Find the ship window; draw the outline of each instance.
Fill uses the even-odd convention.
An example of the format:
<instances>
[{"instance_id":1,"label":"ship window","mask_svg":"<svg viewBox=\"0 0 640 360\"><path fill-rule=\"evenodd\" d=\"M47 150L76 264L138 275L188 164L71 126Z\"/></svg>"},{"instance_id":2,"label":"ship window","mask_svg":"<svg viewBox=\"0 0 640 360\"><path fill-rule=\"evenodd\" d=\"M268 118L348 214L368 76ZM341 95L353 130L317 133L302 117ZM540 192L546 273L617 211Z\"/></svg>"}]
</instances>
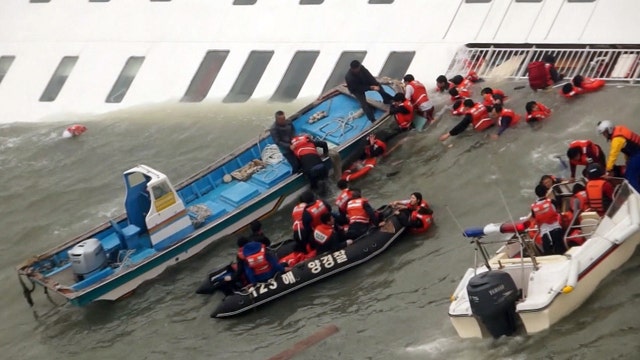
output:
<instances>
[{"instance_id":1,"label":"ship window","mask_svg":"<svg viewBox=\"0 0 640 360\"><path fill-rule=\"evenodd\" d=\"M537 3L544 1L542 0L515 0L515 2L522 2Z\"/></svg>"},{"instance_id":2,"label":"ship window","mask_svg":"<svg viewBox=\"0 0 640 360\"><path fill-rule=\"evenodd\" d=\"M0 59L0 82L1 84L3 79L6 74L7 74L10 67L15 58L15 56L1 56Z\"/></svg>"},{"instance_id":3,"label":"ship window","mask_svg":"<svg viewBox=\"0 0 640 360\"><path fill-rule=\"evenodd\" d=\"M595 0L567 0L567 2L586 2L584 3L589 2L595 2Z\"/></svg>"},{"instance_id":4,"label":"ship window","mask_svg":"<svg viewBox=\"0 0 640 360\"><path fill-rule=\"evenodd\" d=\"M205 98L221 69L229 53L229 51L212 50L207 52L193 78L186 92L180 102L200 102Z\"/></svg>"},{"instance_id":5,"label":"ship window","mask_svg":"<svg viewBox=\"0 0 640 360\"><path fill-rule=\"evenodd\" d=\"M369 0L368 3L371 4L390 4L394 2L394 0Z\"/></svg>"},{"instance_id":6,"label":"ship window","mask_svg":"<svg viewBox=\"0 0 640 360\"><path fill-rule=\"evenodd\" d=\"M77 61L78 57L68 57L63 57L44 91L39 100L42 102L50 102L55 100L61 90Z\"/></svg>"},{"instance_id":7,"label":"ship window","mask_svg":"<svg viewBox=\"0 0 640 360\"><path fill-rule=\"evenodd\" d=\"M123 99L132 83L143 62L145 58L132 56L128 59L119 76L106 99L106 103L120 103Z\"/></svg>"},{"instance_id":8,"label":"ship window","mask_svg":"<svg viewBox=\"0 0 640 360\"><path fill-rule=\"evenodd\" d=\"M296 99L312 68L316 60L319 55L319 51L298 51L294 56L285 73L278 87L270 100L275 101L290 101Z\"/></svg>"},{"instance_id":9,"label":"ship window","mask_svg":"<svg viewBox=\"0 0 640 360\"><path fill-rule=\"evenodd\" d=\"M395 79L402 79L404 76L415 55L415 51L407 52L397 52L395 51L390 53L379 75L381 77L389 77Z\"/></svg>"},{"instance_id":10,"label":"ship window","mask_svg":"<svg viewBox=\"0 0 640 360\"><path fill-rule=\"evenodd\" d=\"M299 4L304 5L314 5L321 4L325 1L323 0L300 0Z\"/></svg>"},{"instance_id":11,"label":"ship window","mask_svg":"<svg viewBox=\"0 0 640 360\"><path fill-rule=\"evenodd\" d=\"M146 180L143 174L138 172L133 172L135 173L129 173L127 176L127 181L129 185L129 187L134 187L142 183L146 182Z\"/></svg>"},{"instance_id":12,"label":"ship window","mask_svg":"<svg viewBox=\"0 0 640 360\"><path fill-rule=\"evenodd\" d=\"M89 2L108 2L111 0L89 0Z\"/></svg>"},{"instance_id":13,"label":"ship window","mask_svg":"<svg viewBox=\"0 0 640 360\"><path fill-rule=\"evenodd\" d=\"M355 60L362 61L366 55L367 51L344 51L340 56L332 73L325 84L322 92L323 94L332 88L336 86L345 82L345 75L349 68L351 61Z\"/></svg>"},{"instance_id":14,"label":"ship window","mask_svg":"<svg viewBox=\"0 0 640 360\"><path fill-rule=\"evenodd\" d=\"M492 1L493 0L465 0L465 3L488 3Z\"/></svg>"},{"instance_id":15,"label":"ship window","mask_svg":"<svg viewBox=\"0 0 640 360\"><path fill-rule=\"evenodd\" d=\"M230 91L223 100L224 103L243 102L248 100L252 95L275 51L252 51L249 56Z\"/></svg>"},{"instance_id":16,"label":"ship window","mask_svg":"<svg viewBox=\"0 0 640 360\"><path fill-rule=\"evenodd\" d=\"M51 1L49 0L31 0L28 2L33 3L47 3Z\"/></svg>"},{"instance_id":17,"label":"ship window","mask_svg":"<svg viewBox=\"0 0 640 360\"><path fill-rule=\"evenodd\" d=\"M258 0L234 0L233 5L254 5L257 1Z\"/></svg>"}]
</instances>

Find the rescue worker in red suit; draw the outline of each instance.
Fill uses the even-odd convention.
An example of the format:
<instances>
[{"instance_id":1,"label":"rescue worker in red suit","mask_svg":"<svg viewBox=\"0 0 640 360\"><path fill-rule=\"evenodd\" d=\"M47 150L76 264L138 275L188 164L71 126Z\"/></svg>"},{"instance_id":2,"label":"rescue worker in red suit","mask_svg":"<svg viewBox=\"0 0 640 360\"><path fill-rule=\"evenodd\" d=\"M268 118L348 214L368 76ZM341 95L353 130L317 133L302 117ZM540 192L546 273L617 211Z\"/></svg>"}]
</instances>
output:
<instances>
[{"instance_id":1,"label":"rescue worker in red suit","mask_svg":"<svg viewBox=\"0 0 640 360\"><path fill-rule=\"evenodd\" d=\"M296 242L297 246L296 247L297 251L304 252L307 240L311 233L311 228L305 228L303 221L303 215L307 205L312 204L315 200L315 195L310 191L305 191L300 195L299 202L292 210L292 222L293 238Z\"/></svg>"},{"instance_id":2,"label":"rescue worker in red suit","mask_svg":"<svg viewBox=\"0 0 640 360\"><path fill-rule=\"evenodd\" d=\"M540 121L545 119L551 116L552 111L547 107L541 103L534 101L530 101L526 103L525 108L527 114L526 117L526 122L532 127L537 125Z\"/></svg>"},{"instance_id":3,"label":"rescue worker in red suit","mask_svg":"<svg viewBox=\"0 0 640 360\"><path fill-rule=\"evenodd\" d=\"M472 99L466 99L463 103L465 110L465 114L462 120L452 129L447 133L440 136L439 140L444 141L451 136L455 136L461 133L471 124L475 126L484 119L488 118L488 113L487 109L483 105L479 103L475 103Z\"/></svg>"},{"instance_id":4,"label":"rescue worker in red suit","mask_svg":"<svg viewBox=\"0 0 640 360\"><path fill-rule=\"evenodd\" d=\"M585 173L586 171L586 166L591 163L598 163L604 168L606 165L606 161L604 153L600 146L589 140L575 140L568 145L567 156L569 160L571 176L569 181L574 181L575 177L576 169L578 165L585 167Z\"/></svg>"},{"instance_id":5,"label":"rescue worker in red suit","mask_svg":"<svg viewBox=\"0 0 640 360\"><path fill-rule=\"evenodd\" d=\"M414 78L413 74L406 74L403 79L405 86L405 98L409 100L413 105L415 112L426 119L430 122L434 122L434 107L433 102L429 99L427 91L425 86Z\"/></svg>"},{"instance_id":6,"label":"rescue worker in red suit","mask_svg":"<svg viewBox=\"0 0 640 360\"><path fill-rule=\"evenodd\" d=\"M613 199L613 193L614 189L611 183L603 178L605 174L604 168L599 163L591 163L587 168L587 178L589 179L586 185L586 191L588 200L589 208L597 212L600 217L604 215L611 204Z\"/></svg>"},{"instance_id":7,"label":"rescue worker in red suit","mask_svg":"<svg viewBox=\"0 0 640 360\"><path fill-rule=\"evenodd\" d=\"M389 112L391 115L395 115L396 122L398 126L401 130L410 130L413 121L414 113L413 106L410 101L406 99L403 93L396 93L394 96L390 106Z\"/></svg>"},{"instance_id":8,"label":"rescue worker in red suit","mask_svg":"<svg viewBox=\"0 0 640 360\"><path fill-rule=\"evenodd\" d=\"M612 175L614 171L614 167L618 156L621 152L626 156L626 164L624 176L635 190L640 192L640 135L621 125L614 126L612 122L608 120L599 121L597 128L598 132L604 136L607 140L611 142L610 150L606 166L607 175Z\"/></svg>"},{"instance_id":9,"label":"rescue worker in red suit","mask_svg":"<svg viewBox=\"0 0 640 360\"><path fill-rule=\"evenodd\" d=\"M261 242L248 242L243 248L242 253L244 257L244 264L245 274L249 283L255 286L259 282L264 282L272 278L277 274L286 272L288 269L281 265L276 257L270 252L266 248Z\"/></svg>"},{"instance_id":10,"label":"rescue worker in red suit","mask_svg":"<svg viewBox=\"0 0 640 360\"><path fill-rule=\"evenodd\" d=\"M546 198L547 189L544 185L540 184L535 187L535 193L538 198L531 206L531 212L530 219L535 219L537 225L542 238L544 255L563 254L566 250L563 237L564 235L560 222L560 215L551 201L552 200Z\"/></svg>"},{"instance_id":11,"label":"rescue worker in red suit","mask_svg":"<svg viewBox=\"0 0 640 360\"><path fill-rule=\"evenodd\" d=\"M337 208L337 211L334 211L333 216L338 220L338 224L343 225L348 224L348 220L346 216L347 205L348 201L352 198L352 192L347 181L342 179L337 182L337 187L341 191L335 200L335 204Z\"/></svg>"},{"instance_id":12,"label":"rescue worker in red suit","mask_svg":"<svg viewBox=\"0 0 640 360\"><path fill-rule=\"evenodd\" d=\"M311 240L311 236L316 227L321 223L321 218L322 214L327 213L331 214L331 205L326 201L320 198L316 199L312 192L311 195L311 200L304 209L302 213L302 225L304 229L308 231L308 236L304 237L302 242L303 248L298 247L299 250L306 252L308 249L308 245ZM305 200L308 200L307 196L305 196Z\"/></svg>"},{"instance_id":13,"label":"rescue worker in red suit","mask_svg":"<svg viewBox=\"0 0 640 360\"><path fill-rule=\"evenodd\" d=\"M535 91L549 87L559 82L564 78L564 74L559 74L555 66L555 62L556 60L554 56L550 54L543 55L542 61L536 61L529 64L528 69L528 75L530 87Z\"/></svg>"},{"instance_id":14,"label":"rescue worker in red suit","mask_svg":"<svg viewBox=\"0 0 640 360\"><path fill-rule=\"evenodd\" d=\"M489 113L497 118L497 123L499 127L497 133L491 135L491 138L494 140L498 139L506 129L515 124L519 121L520 116L510 109L504 108L502 104L495 103Z\"/></svg>"},{"instance_id":15,"label":"rescue worker in red suit","mask_svg":"<svg viewBox=\"0 0 640 360\"><path fill-rule=\"evenodd\" d=\"M312 238L309 244L311 249L316 251L317 254L321 254L326 252L338 250L347 246L353 242L351 239L347 240L344 232L341 227L337 226L332 215L328 213L324 213L321 217L321 223L314 230Z\"/></svg>"},{"instance_id":16,"label":"rescue worker in red suit","mask_svg":"<svg viewBox=\"0 0 640 360\"><path fill-rule=\"evenodd\" d=\"M299 161L303 172L308 178L312 190L318 190L321 182L326 186L323 181L328 177L328 168L323 162L321 157L317 150L317 146L323 149L323 156L327 156L329 151L327 142L320 140L314 140L308 135L302 134L292 138L290 148Z\"/></svg>"},{"instance_id":17,"label":"rescue worker in red suit","mask_svg":"<svg viewBox=\"0 0 640 360\"><path fill-rule=\"evenodd\" d=\"M363 198L359 189L352 189L352 199L347 202L347 217L349 221L349 226L346 234L346 238L354 240L367 232L371 224L378 225L378 216L373 209L366 198Z\"/></svg>"}]
</instances>

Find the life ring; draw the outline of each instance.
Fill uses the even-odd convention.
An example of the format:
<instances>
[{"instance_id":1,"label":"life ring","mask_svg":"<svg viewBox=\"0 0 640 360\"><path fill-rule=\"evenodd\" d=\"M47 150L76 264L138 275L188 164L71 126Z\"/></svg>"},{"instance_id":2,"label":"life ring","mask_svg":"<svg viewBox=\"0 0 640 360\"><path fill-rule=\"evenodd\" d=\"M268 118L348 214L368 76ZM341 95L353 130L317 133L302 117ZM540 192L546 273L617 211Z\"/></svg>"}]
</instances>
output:
<instances>
[{"instance_id":1,"label":"life ring","mask_svg":"<svg viewBox=\"0 0 640 360\"><path fill-rule=\"evenodd\" d=\"M368 158L361 162L356 162L348 169L343 172L341 179L347 181L352 181L360 178L369 172L373 168L374 168L377 163L377 157Z\"/></svg>"},{"instance_id":2,"label":"life ring","mask_svg":"<svg viewBox=\"0 0 640 360\"><path fill-rule=\"evenodd\" d=\"M67 138L74 137L78 136L84 133L87 129L84 125L78 124L74 124L65 129L62 134L63 138Z\"/></svg>"}]
</instances>

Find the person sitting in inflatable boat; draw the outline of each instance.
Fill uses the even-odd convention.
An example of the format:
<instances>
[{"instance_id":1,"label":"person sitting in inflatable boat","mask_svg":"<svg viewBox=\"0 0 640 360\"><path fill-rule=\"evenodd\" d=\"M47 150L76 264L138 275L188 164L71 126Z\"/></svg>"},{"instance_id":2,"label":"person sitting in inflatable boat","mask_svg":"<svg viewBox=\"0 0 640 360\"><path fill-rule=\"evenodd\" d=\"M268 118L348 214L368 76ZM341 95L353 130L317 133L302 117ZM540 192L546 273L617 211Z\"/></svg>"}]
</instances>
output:
<instances>
[{"instance_id":1,"label":"person sitting in inflatable boat","mask_svg":"<svg viewBox=\"0 0 640 360\"><path fill-rule=\"evenodd\" d=\"M244 266L245 274L249 283L255 286L259 282L263 282L269 280L277 274L286 272L288 269L281 265L276 257L260 242L249 242L243 246L242 251L244 259Z\"/></svg>"},{"instance_id":2,"label":"person sitting in inflatable boat","mask_svg":"<svg viewBox=\"0 0 640 360\"><path fill-rule=\"evenodd\" d=\"M605 81L601 79L595 79L588 77L584 77L580 75L576 75L570 83L564 84L561 90L561 94L566 98L571 98L577 95L595 91L600 89L605 85Z\"/></svg>"}]
</instances>

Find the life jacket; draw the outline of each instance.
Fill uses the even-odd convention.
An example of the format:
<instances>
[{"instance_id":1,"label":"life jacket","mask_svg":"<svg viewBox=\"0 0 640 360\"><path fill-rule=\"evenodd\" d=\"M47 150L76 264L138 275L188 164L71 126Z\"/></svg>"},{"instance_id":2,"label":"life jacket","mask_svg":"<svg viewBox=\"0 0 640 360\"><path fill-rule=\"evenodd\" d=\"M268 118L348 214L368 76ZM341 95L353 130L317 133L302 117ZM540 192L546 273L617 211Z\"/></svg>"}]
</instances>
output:
<instances>
[{"instance_id":1,"label":"life jacket","mask_svg":"<svg viewBox=\"0 0 640 360\"><path fill-rule=\"evenodd\" d=\"M611 204L612 200L610 198L603 196L603 187L606 181L607 180L601 179L595 179L593 180L589 180L586 185L586 195L587 193L589 207L594 210L600 215L603 215Z\"/></svg>"},{"instance_id":2,"label":"life jacket","mask_svg":"<svg viewBox=\"0 0 640 360\"><path fill-rule=\"evenodd\" d=\"M312 140L308 135L300 135L295 137L290 141L293 146L293 150L292 150L296 157L300 158L305 155L314 154L319 155L315 145Z\"/></svg>"},{"instance_id":3,"label":"life jacket","mask_svg":"<svg viewBox=\"0 0 640 360\"><path fill-rule=\"evenodd\" d=\"M551 78L550 70L553 65L540 61L535 61L528 64L528 78L531 89L535 90L539 89L543 89L554 84Z\"/></svg>"},{"instance_id":4,"label":"life jacket","mask_svg":"<svg viewBox=\"0 0 640 360\"><path fill-rule=\"evenodd\" d=\"M318 247L323 246L324 246L331 237L333 234L333 228L330 224L322 224L318 225L315 229L313 233L313 239L315 243L317 243Z\"/></svg>"},{"instance_id":5,"label":"life jacket","mask_svg":"<svg viewBox=\"0 0 640 360\"><path fill-rule=\"evenodd\" d=\"M376 138L373 145L379 147L383 149L383 153L386 152L387 145L381 140ZM365 154L368 158L372 157L370 146L371 145L367 145L365 148Z\"/></svg>"},{"instance_id":6,"label":"life jacket","mask_svg":"<svg viewBox=\"0 0 640 360\"><path fill-rule=\"evenodd\" d=\"M570 163L577 165L587 165L594 160L594 159L587 156L587 154L591 154L596 158L599 154L599 149L592 141L588 140L575 140L570 143L568 147L571 148L580 148L581 154L580 158L577 160L571 160L570 158Z\"/></svg>"},{"instance_id":7,"label":"life jacket","mask_svg":"<svg viewBox=\"0 0 640 360\"><path fill-rule=\"evenodd\" d=\"M367 203L367 199L363 198L359 198L355 199L348 200L347 207L347 218L349 219L349 223L351 224L356 222L369 223L370 221L369 215L367 213L364 208L365 203Z\"/></svg>"},{"instance_id":8,"label":"life jacket","mask_svg":"<svg viewBox=\"0 0 640 360\"><path fill-rule=\"evenodd\" d=\"M585 90L582 88L575 86L571 85L571 89L569 92L565 92L563 87L559 91L560 94L566 98L571 98L581 94L585 93Z\"/></svg>"},{"instance_id":9,"label":"life jacket","mask_svg":"<svg viewBox=\"0 0 640 360\"><path fill-rule=\"evenodd\" d=\"M498 89L492 89L493 93L491 94L487 93L483 95L483 100L482 104L488 107L489 106L493 106L494 104L503 102L506 98L505 94L502 90ZM498 102L497 99L501 99Z\"/></svg>"},{"instance_id":10,"label":"life jacket","mask_svg":"<svg viewBox=\"0 0 640 360\"><path fill-rule=\"evenodd\" d=\"M529 122L532 120L536 119L541 120L545 119L551 115L551 109L548 108L544 105L538 102L536 102L536 104L538 108L538 110L527 113L526 117L526 121Z\"/></svg>"},{"instance_id":11,"label":"life jacket","mask_svg":"<svg viewBox=\"0 0 640 360\"><path fill-rule=\"evenodd\" d=\"M343 189L336 199L335 204L338 208L340 212L345 213L346 213L346 209L348 201L352 198L352 191L349 189Z\"/></svg>"},{"instance_id":12,"label":"life jacket","mask_svg":"<svg viewBox=\"0 0 640 360\"><path fill-rule=\"evenodd\" d=\"M419 228L410 228L410 232L414 234L423 233L427 231L430 227L432 224L433 220L433 216L429 214L420 214L416 211L413 211L410 216L411 221L415 221L417 218L422 224L423 225Z\"/></svg>"},{"instance_id":13,"label":"life jacket","mask_svg":"<svg viewBox=\"0 0 640 360\"><path fill-rule=\"evenodd\" d=\"M295 232L299 232L303 230L303 223L302 219L305 208L307 204L303 202L301 202L293 208L292 215L292 230Z\"/></svg>"},{"instance_id":14,"label":"life jacket","mask_svg":"<svg viewBox=\"0 0 640 360\"><path fill-rule=\"evenodd\" d=\"M312 204L308 205L305 209L312 217L312 222L311 224L313 230L322 223L320 219L322 214L329 213L329 209L327 208L322 200L318 199Z\"/></svg>"},{"instance_id":15,"label":"life jacket","mask_svg":"<svg viewBox=\"0 0 640 360\"><path fill-rule=\"evenodd\" d=\"M429 100L426 88L423 84L416 80L415 80L408 83L414 90L411 96L410 100L414 108L418 109L420 105L428 101Z\"/></svg>"},{"instance_id":16,"label":"life jacket","mask_svg":"<svg viewBox=\"0 0 640 360\"><path fill-rule=\"evenodd\" d=\"M406 108L409 112L408 114L400 113L396 113L395 115L396 121L398 125L401 129L407 129L410 127L414 117L414 111L410 101L406 100L400 105Z\"/></svg>"},{"instance_id":17,"label":"life jacket","mask_svg":"<svg viewBox=\"0 0 640 360\"><path fill-rule=\"evenodd\" d=\"M466 110L465 115L470 114L472 118L472 125L476 131L481 131L485 130L490 127L494 124L493 120L490 118L487 110L485 106L480 103L475 103L474 106Z\"/></svg>"},{"instance_id":18,"label":"life jacket","mask_svg":"<svg viewBox=\"0 0 640 360\"><path fill-rule=\"evenodd\" d=\"M267 259L266 254L266 249L264 245L262 245L259 251L249 255L245 255L245 260L247 264L251 269L255 275L261 275L269 272L273 269L271 265Z\"/></svg>"},{"instance_id":19,"label":"life jacket","mask_svg":"<svg viewBox=\"0 0 640 360\"><path fill-rule=\"evenodd\" d=\"M477 71L471 70L470 70L465 78L466 79L473 83L477 82L481 79L480 78L476 72ZM483 60L482 61L481 59L479 64L476 64L476 66L478 66L482 64Z\"/></svg>"},{"instance_id":20,"label":"life jacket","mask_svg":"<svg viewBox=\"0 0 640 360\"><path fill-rule=\"evenodd\" d=\"M499 115L499 119L500 118L505 116L513 118L509 126L513 126L517 124L518 123L520 119L520 115L519 115L512 110L511 109L503 108Z\"/></svg>"},{"instance_id":21,"label":"life jacket","mask_svg":"<svg viewBox=\"0 0 640 360\"><path fill-rule=\"evenodd\" d=\"M587 210L589 206L589 202L588 197L586 190L583 190L573 195L572 199L574 199L578 200L579 206L579 211L583 211Z\"/></svg>"},{"instance_id":22,"label":"life jacket","mask_svg":"<svg viewBox=\"0 0 640 360\"><path fill-rule=\"evenodd\" d=\"M469 79L464 79L460 84L456 86L456 90L457 89L460 96L467 98L471 97L471 93L470 88L473 84Z\"/></svg>"},{"instance_id":23,"label":"life jacket","mask_svg":"<svg viewBox=\"0 0 640 360\"><path fill-rule=\"evenodd\" d=\"M640 152L640 136L624 126L619 125L614 127L611 137L612 138L619 136L624 137L626 141L624 146L621 150L621 152L629 157L636 155Z\"/></svg>"},{"instance_id":24,"label":"life jacket","mask_svg":"<svg viewBox=\"0 0 640 360\"><path fill-rule=\"evenodd\" d=\"M461 97L459 97L460 99L454 101L453 105L452 106L451 113L456 116L463 115L464 115L465 111L464 105L463 104L465 99Z\"/></svg>"},{"instance_id":25,"label":"life jacket","mask_svg":"<svg viewBox=\"0 0 640 360\"><path fill-rule=\"evenodd\" d=\"M411 212L416 211L421 207L429 208L429 204L423 199L421 200L419 204L413 205L412 206L411 201L410 199L406 199L406 200L399 201L399 203L407 207L408 210L413 211Z\"/></svg>"},{"instance_id":26,"label":"life jacket","mask_svg":"<svg viewBox=\"0 0 640 360\"><path fill-rule=\"evenodd\" d=\"M531 206L532 211L537 224L553 224L559 221L559 213L555 209L550 199L543 199L545 200L538 201Z\"/></svg>"},{"instance_id":27,"label":"life jacket","mask_svg":"<svg viewBox=\"0 0 640 360\"><path fill-rule=\"evenodd\" d=\"M584 77L582 83L580 87L581 88L586 92L592 92L597 90L601 88L605 85L605 81L601 79L595 79L588 77Z\"/></svg>"}]
</instances>

